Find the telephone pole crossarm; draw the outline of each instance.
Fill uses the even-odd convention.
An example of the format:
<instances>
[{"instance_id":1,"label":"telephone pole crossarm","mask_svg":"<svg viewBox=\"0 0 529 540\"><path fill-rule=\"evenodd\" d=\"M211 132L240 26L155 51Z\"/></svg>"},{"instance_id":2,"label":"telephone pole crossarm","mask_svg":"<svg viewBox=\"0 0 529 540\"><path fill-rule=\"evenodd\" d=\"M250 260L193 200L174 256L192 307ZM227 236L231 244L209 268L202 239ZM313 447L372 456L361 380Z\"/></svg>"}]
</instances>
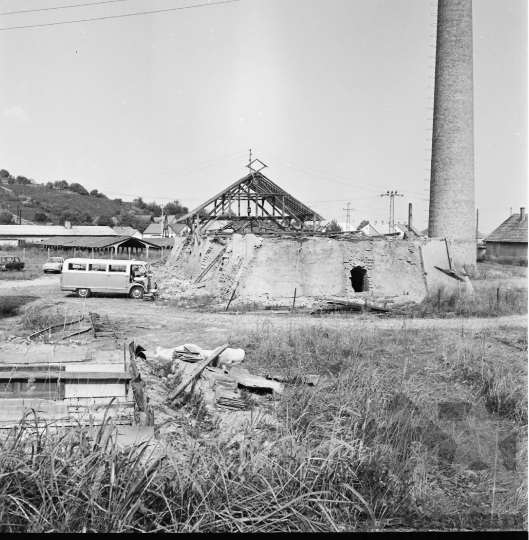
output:
<instances>
[{"instance_id":1,"label":"telephone pole crossarm","mask_svg":"<svg viewBox=\"0 0 529 540\"><path fill-rule=\"evenodd\" d=\"M403 197L403 195L398 193L397 191L387 191L387 193L379 195L382 196L380 197L386 196L390 197L390 207L389 228L389 232L390 234L394 232L394 197Z\"/></svg>"}]
</instances>

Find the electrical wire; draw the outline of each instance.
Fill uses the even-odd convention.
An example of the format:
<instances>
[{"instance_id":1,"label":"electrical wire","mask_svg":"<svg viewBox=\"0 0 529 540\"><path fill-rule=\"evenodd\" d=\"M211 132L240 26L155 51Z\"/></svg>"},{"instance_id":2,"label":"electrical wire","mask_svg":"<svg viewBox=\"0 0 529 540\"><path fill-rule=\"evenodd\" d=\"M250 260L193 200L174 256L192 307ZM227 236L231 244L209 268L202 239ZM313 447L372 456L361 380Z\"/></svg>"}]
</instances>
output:
<instances>
[{"instance_id":1,"label":"electrical wire","mask_svg":"<svg viewBox=\"0 0 529 540\"><path fill-rule=\"evenodd\" d=\"M367 186L374 186L383 189L387 189L387 185L383 186L381 185L354 180L346 177L313 169L308 167L290 162L291 163L283 163L277 158L267 153L263 154L268 157L271 161L290 169L298 170L301 173L320 178L336 183L349 186L350 187L355 187L349 182L353 182ZM328 176L332 176L350 181L347 183L341 182L328 178ZM358 189L364 189L378 192L380 190L373 187L362 187ZM416 192L412 192L407 190L402 190L403 193L412 193L418 195L423 195ZM299 169L306 169L308 170L318 174L313 174Z\"/></svg>"},{"instance_id":2,"label":"electrical wire","mask_svg":"<svg viewBox=\"0 0 529 540\"><path fill-rule=\"evenodd\" d=\"M176 11L181 10L218 5L243 1L241 0L225 0L223 1L204 4L200 4L192 6L187 6L157 10L133 13L92 18L86 19L65 21L59 22L39 24L18 26L5 28L0 28L0 31L40 27L53 26L78 23L112 19L137 16L142 15Z\"/></svg>"},{"instance_id":3,"label":"electrical wire","mask_svg":"<svg viewBox=\"0 0 529 540\"><path fill-rule=\"evenodd\" d=\"M45 11L66 9L99 5L116 3L121 2L127 2L132 0L108 0L106 1L102 1L90 3L79 4L68 6L61 6L35 9L2 13L0 15L6 15L21 14L35 12Z\"/></svg>"}]
</instances>

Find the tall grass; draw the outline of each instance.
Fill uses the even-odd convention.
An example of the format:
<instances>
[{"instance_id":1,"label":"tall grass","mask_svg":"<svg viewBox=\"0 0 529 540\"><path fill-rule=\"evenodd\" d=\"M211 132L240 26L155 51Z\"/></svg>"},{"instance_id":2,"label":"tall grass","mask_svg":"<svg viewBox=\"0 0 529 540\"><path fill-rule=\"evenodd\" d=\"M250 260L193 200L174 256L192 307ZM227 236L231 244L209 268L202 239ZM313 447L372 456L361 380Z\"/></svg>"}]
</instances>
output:
<instances>
[{"instance_id":1,"label":"tall grass","mask_svg":"<svg viewBox=\"0 0 529 540\"><path fill-rule=\"evenodd\" d=\"M428 295L420 305L410 308L410 315L414 316L429 317L449 313L459 317L496 317L520 314L527 314L528 307L527 287L507 287L492 283L485 283L480 286L474 288L474 292L470 294L460 291L448 291L441 289L434 294Z\"/></svg>"},{"instance_id":2,"label":"tall grass","mask_svg":"<svg viewBox=\"0 0 529 540\"><path fill-rule=\"evenodd\" d=\"M175 409L175 422L182 428L167 438L168 447L121 449L108 434L109 425L93 432L81 427L66 432L50 428L36 432L30 417L2 443L0 457L0 532L56 531L61 532L331 532L351 530L485 528L494 527L523 528L523 481L489 459L489 470L477 473L469 469L465 456L489 444L482 436L476 446L470 420L442 422L436 415L437 401L466 401L478 407L482 399L482 387L469 380L462 366L485 375L493 362L476 336L461 336L459 329L449 334L431 329L421 333L403 326L397 330L381 330L342 321L319 321L297 325L291 321L274 324L266 321L230 340L230 344L247 349L246 367L253 373L289 374L312 373L323 375L317 386L287 385L281 401L261 399L259 407L247 412L228 413L235 431L216 425L203 415L204 405L197 396L182 409ZM507 387L508 363L494 374L497 384ZM489 432L491 420L477 416L471 422L484 422L484 432ZM518 419L505 415L499 418L509 429ZM491 483L494 478L496 494L491 500ZM522 400L521 393L513 393L513 400Z\"/></svg>"}]
</instances>

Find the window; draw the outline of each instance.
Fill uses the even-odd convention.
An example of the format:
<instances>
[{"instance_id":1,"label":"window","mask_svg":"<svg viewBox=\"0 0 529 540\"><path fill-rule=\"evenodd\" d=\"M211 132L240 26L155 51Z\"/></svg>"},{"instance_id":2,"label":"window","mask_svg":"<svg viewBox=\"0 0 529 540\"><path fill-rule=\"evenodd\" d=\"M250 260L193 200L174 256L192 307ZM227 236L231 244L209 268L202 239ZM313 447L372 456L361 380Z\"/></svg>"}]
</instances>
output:
<instances>
[{"instance_id":1,"label":"window","mask_svg":"<svg viewBox=\"0 0 529 540\"><path fill-rule=\"evenodd\" d=\"M109 267L109 272L112 272L117 273L115 272L122 273L126 273L127 267L126 265L112 264L110 264Z\"/></svg>"},{"instance_id":2,"label":"window","mask_svg":"<svg viewBox=\"0 0 529 540\"><path fill-rule=\"evenodd\" d=\"M103 263L93 263L89 265L89 271L96 272L106 272L107 270L107 265Z\"/></svg>"},{"instance_id":3,"label":"window","mask_svg":"<svg viewBox=\"0 0 529 540\"><path fill-rule=\"evenodd\" d=\"M69 263L68 266L68 270L75 271L86 271L86 264L84 263Z\"/></svg>"}]
</instances>

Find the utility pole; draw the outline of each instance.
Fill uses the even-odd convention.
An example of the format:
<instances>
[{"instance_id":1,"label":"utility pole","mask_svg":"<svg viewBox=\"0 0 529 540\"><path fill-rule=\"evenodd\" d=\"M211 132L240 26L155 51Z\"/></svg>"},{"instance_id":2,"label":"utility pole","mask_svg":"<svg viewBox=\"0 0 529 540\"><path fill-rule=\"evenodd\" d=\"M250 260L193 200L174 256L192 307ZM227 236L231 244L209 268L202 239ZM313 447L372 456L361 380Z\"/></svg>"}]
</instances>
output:
<instances>
[{"instance_id":1,"label":"utility pole","mask_svg":"<svg viewBox=\"0 0 529 540\"><path fill-rule=\"evenodd\" d=\"M479 221L479 209L477 209L476 212L476 247L478 246L479 242L479 235L478 231Z\"/></svg>"},{"instance_id":2,"label":"utility pole","mask_svg":"<svg viewBox=\"0 0 529 540\"><path fill-rule=\"evenodd\" d=\"M351 230L351 223L350 214L351 210L355 211L354 207L352 210L350 207L351 203L349 201L347 204L347 208L345 208L341 209L346 211L346 230L347 232Z\"/></svg>"},{"instance_id":3,"label":"utility pole","mask_svg":"<svg viewBox=\"0 0 529 540\"><path fill-rule=\"evenodd\" d=\"M389 232L390 234L394 232L394 197L398 196L403 197L403 195L402 194L398 194L397 191L387 191L387 193L386 194L382 194L379 196L386 196L390 197L390 209L389 228Z\"/></svg>"}]
</instances>

